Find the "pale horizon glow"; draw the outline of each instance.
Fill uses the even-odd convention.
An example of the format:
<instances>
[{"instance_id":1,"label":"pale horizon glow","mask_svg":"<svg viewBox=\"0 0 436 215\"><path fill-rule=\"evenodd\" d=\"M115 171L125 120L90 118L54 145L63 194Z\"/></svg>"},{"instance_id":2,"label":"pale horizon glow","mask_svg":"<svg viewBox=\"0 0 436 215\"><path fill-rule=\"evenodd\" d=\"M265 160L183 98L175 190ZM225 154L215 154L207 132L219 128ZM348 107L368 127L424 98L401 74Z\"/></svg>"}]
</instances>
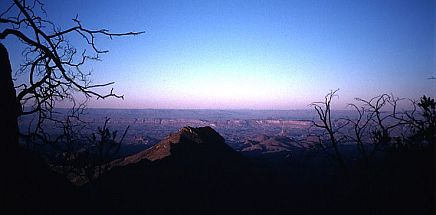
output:
<instances>
[{"instance_id":1,"label":"pale horizon glow","mask_svg":"<svg viewBox=\"0 0 436 215\"><path fill-rule=\"evenodd\" d=\"M436 81L427 79L436 75L435 2L430 0L414 1L201 1L133 1L97 0L61 1L45 0L48 18L66 28L72 24L71 18L78 14L84 25L93 28L107 28L114 32L135 31L146 31L142 36L98 40L96 45L111 51L102 57L103 61L89 63L85 68L93 71L93 82L100 83L115 81L115 91L125 96L125 100L113 99L90 101L89 107L113 108L158 109L309 109L310 102L321 101L330 90L340 89L338 98L334 101L340 110L357 97L368 99L384 93L391 93L399 97L416 99L423 95L436 96ZM16 40L4 40L5 45L11 53L13 67L17 69L22 58ZM83 43L75 38L71 38L73 44Z\"/></svg>"}]
</instances>

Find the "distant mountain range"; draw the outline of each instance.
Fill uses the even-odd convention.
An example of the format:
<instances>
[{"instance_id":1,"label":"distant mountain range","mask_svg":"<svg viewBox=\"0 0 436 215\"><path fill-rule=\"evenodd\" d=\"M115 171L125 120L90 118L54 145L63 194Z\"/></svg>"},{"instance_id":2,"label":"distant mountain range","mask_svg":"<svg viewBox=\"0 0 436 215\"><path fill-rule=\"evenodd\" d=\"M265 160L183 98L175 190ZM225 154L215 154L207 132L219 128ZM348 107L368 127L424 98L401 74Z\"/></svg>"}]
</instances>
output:
<instances>
[{"instance_id":1,"label":"distant mountain range","mask_svg":"<svg viewBox=\"0 0 436 215\"><path fill-rule=\"evenodd\" d=\"M223 137L212 128L210 126L197 128L189 127L184 127L177 132L169 135L161 141L147 137L151 139L148 144L133 144L123 145L121 153L123 158L118 160L114 161L114 165L124 165L138 162L141 160L146 159L152 161L164 158L171 155L171 150L173 150L176 144L187 144L184 142L190 142L201 141L196 139L200 133L204 137L215 137L216 141L211 142L219 142L221 146L219 147L215 145L209 147L210 150L221 150L226 147L228 152L232 148L244 154L254 155L258 155L276 153L289 154L300 153L312 146L306 141L296 140L290 137L277 135L275 136L270 136L263 134L255 134L250 137L246 137L244 142L234 143L226 143ZM187 141L192 138L194 140ZM206 143L198 143L202 145Z\"/></svg>"}]
</instances>

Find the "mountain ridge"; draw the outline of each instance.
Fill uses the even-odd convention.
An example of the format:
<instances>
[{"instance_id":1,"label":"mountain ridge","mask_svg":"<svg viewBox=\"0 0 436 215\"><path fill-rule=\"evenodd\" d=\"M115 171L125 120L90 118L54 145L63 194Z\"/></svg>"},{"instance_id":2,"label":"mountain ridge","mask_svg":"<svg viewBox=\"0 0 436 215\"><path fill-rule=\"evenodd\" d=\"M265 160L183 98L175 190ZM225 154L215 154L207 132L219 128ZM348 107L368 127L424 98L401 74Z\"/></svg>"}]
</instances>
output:
<instances>
[{"instance_id":1,"label":"mountain ridge","mask_svg":"<svg viewBox=\"0 0 436 215\"><path fill-rule=\"evenodd\" d=\"M225 143L225 139L210 126L194 128L187 126L180 129L178 132L170 134L158 143L149 148L135 154L111 162L111 166L124 166L137 163L145 159L149 161L154 162L174 155L174 153L179 153L175 156L184 156L185 153L195 157L204 155L194 153L206 153L205 157L219 159L212 155L222 152L229 154L234 154L231 156L235 156L238 153Z\"/></svg>"}]
</instances>

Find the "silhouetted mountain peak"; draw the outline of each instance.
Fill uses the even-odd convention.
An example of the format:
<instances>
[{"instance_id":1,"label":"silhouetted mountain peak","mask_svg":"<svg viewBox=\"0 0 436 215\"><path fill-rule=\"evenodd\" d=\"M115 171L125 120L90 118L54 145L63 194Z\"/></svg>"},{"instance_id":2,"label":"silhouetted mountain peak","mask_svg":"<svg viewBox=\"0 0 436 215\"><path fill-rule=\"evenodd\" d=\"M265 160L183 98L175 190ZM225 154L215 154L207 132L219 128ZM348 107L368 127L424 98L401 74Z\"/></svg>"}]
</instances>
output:
<instances>
[{"instance_id":1,"label":"silhouetted mountain peak","mask_svg":"<svg viewBox=\"0 0 436 215\"><path fill-rule=\"evenodd\" d=\"M183 159L201 158L214 159L214 157L223 156L223 154L229 153L236 154L225 142L224 138L208 125L207 127L200 127L196 128L190 127L183 127L177 132L171 134L155 145L145 150L138 153L113 162L113 166L123 166L135 163L145 159L149 161L155 161L170 157L184 157Z\"/></svg>"},{"instance_id":2,"label":"silhouetted mountain peak","mask_svg":"<svg viewBox=\"0 0 436 215\"><path fill-rule=\"evenodd\" d=\"M187 142L198 144L224 144L225 141L223 137L213 129L209 126L205 127L201 127L195 128L191 127L187 126L189 127L184 127L177 133L180 137L179 141L173 142L176 143L189 143Z\"/></svg>"}]
</instances>

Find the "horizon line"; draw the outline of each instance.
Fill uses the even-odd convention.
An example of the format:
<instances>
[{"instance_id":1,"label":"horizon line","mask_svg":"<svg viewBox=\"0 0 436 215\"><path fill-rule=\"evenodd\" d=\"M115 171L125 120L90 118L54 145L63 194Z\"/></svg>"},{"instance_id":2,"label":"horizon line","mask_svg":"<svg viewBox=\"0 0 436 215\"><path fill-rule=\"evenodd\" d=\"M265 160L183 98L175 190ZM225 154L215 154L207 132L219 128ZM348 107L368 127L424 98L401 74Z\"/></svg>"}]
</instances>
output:
<instances>
[{"instance_id":1,"label":"horizon line","mask_svg":"<svg viewBox=\"0 0 436 215\"><path fill-rule=\"evenodd\" d=\"M266 109L246 108L125 108L105 107L87 107L83 109L96 109L117 110L188 110L186 111L202 110L209 111L207 110L214 111L311 111L311 110L315 111L314 109L306 108L307 109L302 108L288 109ZM353 109L333 109L331 110L338 111L349 111ZM57 107L53 109L72 109L69 107Z\"/></svg>"}]
</instances>

